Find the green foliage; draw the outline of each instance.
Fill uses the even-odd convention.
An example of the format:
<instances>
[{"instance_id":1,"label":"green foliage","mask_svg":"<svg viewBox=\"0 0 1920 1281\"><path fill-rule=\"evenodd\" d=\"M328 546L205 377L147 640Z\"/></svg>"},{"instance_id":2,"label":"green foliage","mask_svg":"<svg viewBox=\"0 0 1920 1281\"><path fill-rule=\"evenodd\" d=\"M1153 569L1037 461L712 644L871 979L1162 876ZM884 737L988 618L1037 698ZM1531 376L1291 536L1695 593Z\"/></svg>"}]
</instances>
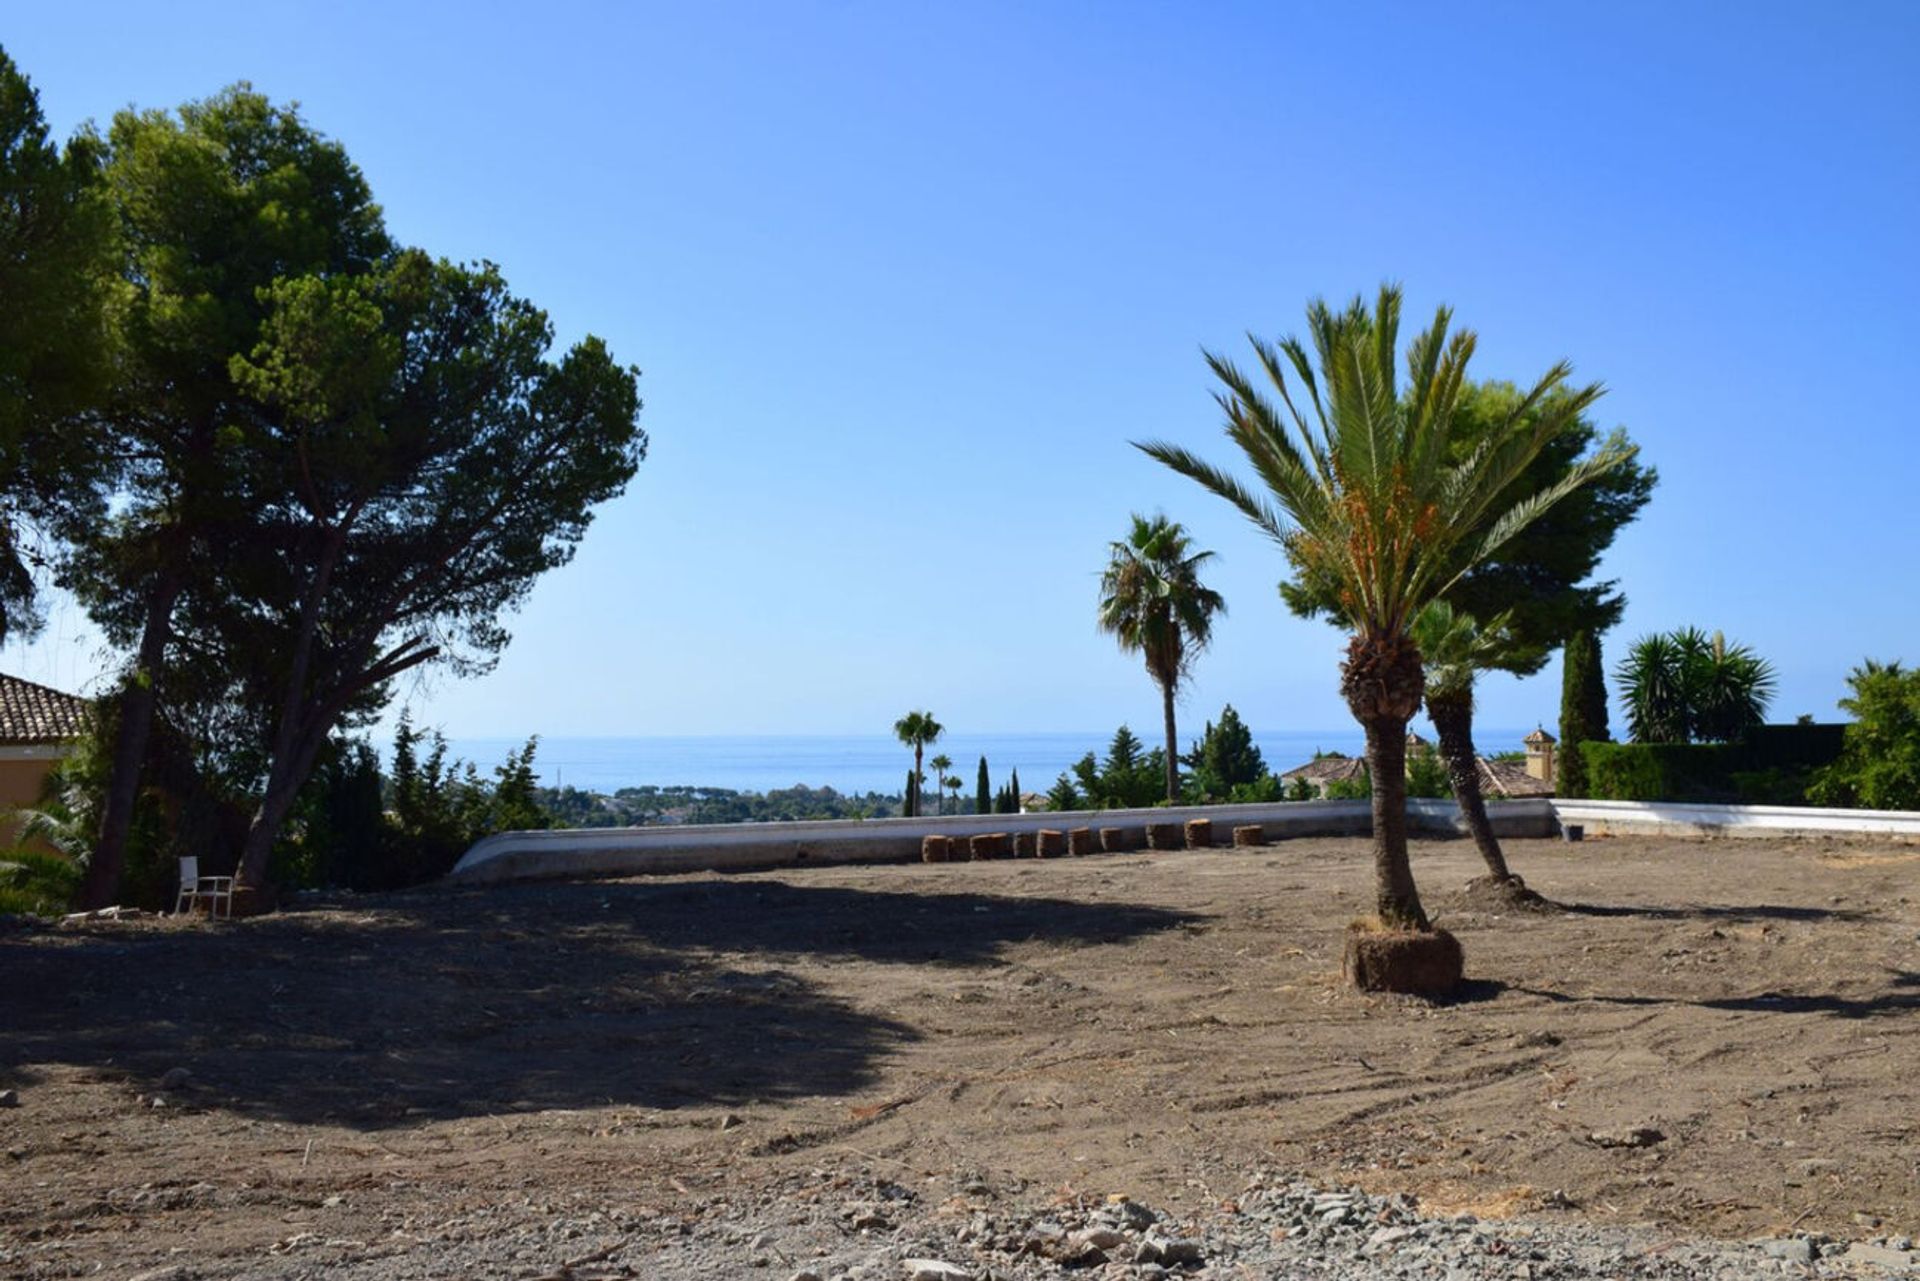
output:
<instances>
[{"instance_id":1,"label":"green foliage","mask_svg":"<svg viewBox=\"0 0 1920 1281\"><path fill-rule=\"evenodd\" d=\"M0 49L0 639L33 635L40 621L29 543L35 528L60 538L100 521L110 460L98 412L113 363L109 318L116 249L114 219L101 178L99 141L84 133L62 149L50 140L33 86Z\"/></svg>"},{"instance_id":2,"label":"green foliage","mask_svg":"<svg viewBox=\"0 0 1920 1281\"><path fill-rule=\"evenodd\" d=\"M975 814L991 813L992 799L987 759L983 754L978 763L974 809Z\"/></svg>"},{"instance_id":3,"label":"green foliage","mask_svg":"<svg viewBox=\"0 0 1920 1281\"><path fill-rule=\"evenodd\" d=\"M1817 773L1811 792L1817 804L1892 810L1920 810L1920 669L1906 670L1899 661L1884 663L1869 658L1849 675L1850 694L1838 704L1855 719L1845 727L1843 749L1838 759Z\"/></svg>"},{"instance_id":4,"label":"green foliage","mask_svg":"<svg viewBox=\"0 0 1920 1281\"><path fill-rule=\"evenodd\" d=\"M1640 743L1731 742L1763 723L1776 684L1772 666L1747 647L1727 644L1719 632L1712 637L1690 626L1665 634L1651 634L1636 642L1615 673L1623 688L1633 740Z\"/></svg>"},{"instance_id":5,"label":"green foliage","mask_svg":"<svg viewBox=\"0 0 1920 1281\"><path fill-rule=\"evenodd\" d=\"M1452 795L1451 787L1444 763L1437 751L1428 748L1409 751L1407 759L1407 795L1416 798L1441 799Z\"/></svg>"},{"instance_id":6,"label":"green foliage","mask_svg":"<svg viewBox=\"0 0 1920 1281\"><path fill-rule=\"evenodd\" d=\"M1255 784L1268 774L1266 763L1249 730L1232 705L1224 706L1217 725L1210 721L1184 761L1191 771L1187 781L1188 795L1197 800L1225 798L1239 788Z\"/></svg>"},{"instance_id":7,"label":"green foliage","mask_svg":"<svg viewBox=\"0 0 1920 1281\"><path fill-rule=\"evenodd\" d=\"M1049 808L1056 812L1067 812L1081 808L1082 798L1067 773L1062 772L1047 793Z\"/></svg>"},{"instance_id":8,"label":"green foliage","mask_svg":"<svg viewBox=\"0 0 1920 1281\"><path fill-rule=\"evenodd\" d=\"M1370 771L1364 771L1359 777L1336 779L1327 784L1323 793L1325 799L1334 800L1371 800L1373 793Z\"/></svg>"},{"instance_id":9,"label":"green foliage","mask_svg":"<svg viewBox=\"0 0 1920 1281\"><path fill-rule=\"evenodd\" d=\"M52 916L65 912L79 890L83 877L84 867L61 855L27 847L17 846L0 851L0 914Z\"/></svg>"},{"instance_id":10,"label":"green foliage","mask_svg":"<svg viewBox=\"0 0 1920 1281\"><path fill-rule=\"evenodd\" d=\"M1841 748L1833 726L1762 726L1729 743L1670 744L1586 742L1579 747L1586 761L1589 795L1595 799L1638 801L1691 801L1711 803L1798 804L1808 795L1810 779L1825 773ZM1813 804L1843 804L1843 800L1820 798L1816 787Z\"/></svg>"},{"instance_id":11,"label":"green foliage","mask_svg":"<svg viewBox=\"0 0 1920 1281\"><path fill-rule=\"evenodd\" d=\"M1303 802L1317 799L1318 793L1313 783L1305 777L1296 777L1285 787L1285 799L1290 802Z\"/></svg>"},{"instance_id":12,"label":"green foliage","mask_svg":"<svg viewBox=\"0 0 1920 1281\"><path fill-rule=\"evenodd\" d=\"M1555 783L1558 796L1579 797L1590 795L1585 757L1579 746L1588 741L1610 741L1608 714L1599 632L1589 628L1577 632L1567 641L1563 654L1563 684Z\"/></svg>"},{"instance_id":13,"label":"green foliage","mask_svg":"<svg viewBox=\"0 0 1920 1281\"><path fill-rule=\"evenodd\" d=\"M1282 798L1282 787L1278 778L1271 773L1263 773L1255 779L1233 785L1225 799L1231 804L1259 804L1279 802Z\"/></svg>"},{"instance_id":14,"label":"green foliage","mask_svg":"<svg viewBox=\"0 0 1920 1281\"><path fill-rule=\"evenodd\" d=\"M648 785L622 788L610 794L590 792L574 787L542 788L536 796L552 827L574 829L643 826L860 819L898 812L903 797L871 792L861 795L844 795L829 787L794 786L762 793L713 787Z\"/></svg>"}]
</instances>

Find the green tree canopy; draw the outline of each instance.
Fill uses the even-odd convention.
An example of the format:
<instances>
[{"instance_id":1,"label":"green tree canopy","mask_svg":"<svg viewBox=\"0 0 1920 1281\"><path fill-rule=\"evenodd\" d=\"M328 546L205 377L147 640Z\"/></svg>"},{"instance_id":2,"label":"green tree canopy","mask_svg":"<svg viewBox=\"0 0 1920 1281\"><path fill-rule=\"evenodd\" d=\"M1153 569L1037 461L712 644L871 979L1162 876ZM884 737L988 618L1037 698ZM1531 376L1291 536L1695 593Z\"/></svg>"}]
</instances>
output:
<instances>
[{"instance_id":1,"label":"green tree canopy","mask_svg":"<svg viewBox=\"0 0 1920 1281\"><path fill-rule=\"evenodd\" d=\"M1817 804L1892 810L1920 810L1920 670L1905 669L1899 661L1885 663L1868 659L1849 675L1850 694L1838 705L1855 719L1847 725L1841 758L1818 772L1810 794Z\"/></svg>"},{"instance_id":2,"label":"green tree canopy","mask_svg":"<svg viewBox=\"0 0 1920 1281\"><path fill-rule=\"evenodd\" d=\"M34 547L37 535L61 538L100 521L111 456L100 413L111 365L115 220L101 176L101 145L85 133L62 149L49 136L35 90L4 50L0 48L0 639L34 632L38 624L35 566L48 558Z\"/></svg>"}]
</instances>

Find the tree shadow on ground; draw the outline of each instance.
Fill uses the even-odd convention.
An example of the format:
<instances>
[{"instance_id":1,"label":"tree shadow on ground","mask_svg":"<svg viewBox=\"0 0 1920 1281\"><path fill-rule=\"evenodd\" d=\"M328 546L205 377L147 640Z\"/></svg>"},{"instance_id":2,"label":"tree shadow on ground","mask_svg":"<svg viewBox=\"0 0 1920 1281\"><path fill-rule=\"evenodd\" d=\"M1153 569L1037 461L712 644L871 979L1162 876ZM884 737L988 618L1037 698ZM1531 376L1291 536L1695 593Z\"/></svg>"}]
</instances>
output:
<instances>
[{"instance_id":1,"label":"tree shadow on ground","mask_svg":"<svg viewBox=\"0 0 1920 1281\"><path fill-rule=\"evenodd\" d=\"M1815 994L1768 992L1750 996L1696 999L1607 994L1573 994L1544 988L1493 981L1476 984L1480 991L1462 1000L1486 1000L1507 991L1537 997L1559 1004L1591 1003L1632 1007L1679 1006L1725 1011L1794 1014L1817 1014L1854 1019L1920 1012L1920 972L1892 971L1887 990L1860 998L1831 993Z\"/></svg>"},{"instance_id":2,"label":"tree shadow on ground","mask_svg":"<svg viewBox=\"0 0 1920 1281\"><path fill-rule=\"evenodd\" d=\"M856 1006L781 966L783 958L989 966L1006 944L1029 940L1092 945L1179 926L1186 914L1139 907L965 894L872 893L775 881L577 883L387 896L220 925L98 928L0 937L0 1075L26 1083L25 1064L68 1064L102 1070L144 1089L178 1066L193 1074L175 1104L257 1110L283 1119L375 1129L426 1120L548 1108L721 1106L855 1093L875 1084L886 1057L920 1038L915 1028Z\"/></svg>"},{"instance_id":3,"label":"tree shadow on ground","mask_svg":"<svg viewBox=\"0 0 1920 1281\"><path fill-rule=\"evenodd\" d=\"M1740 905L1692 905L1681 907L1571 903L1548 900L1552 906L1568 914L1607 918L1638 917L1661 920L1829 922L1855 922L1870 919L1871 913L1856 909L1809 907L1772 904Z\"/></svg>"}]
</instances>

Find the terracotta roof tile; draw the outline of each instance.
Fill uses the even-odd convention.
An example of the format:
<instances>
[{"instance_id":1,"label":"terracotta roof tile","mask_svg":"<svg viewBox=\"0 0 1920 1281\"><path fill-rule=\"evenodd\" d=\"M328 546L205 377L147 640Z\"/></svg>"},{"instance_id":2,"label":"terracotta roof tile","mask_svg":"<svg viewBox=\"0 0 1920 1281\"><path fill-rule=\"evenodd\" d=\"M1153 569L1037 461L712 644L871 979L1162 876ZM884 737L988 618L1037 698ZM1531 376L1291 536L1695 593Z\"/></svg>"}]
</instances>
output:
<instances>
[{"instance_id":1,"label":"terracotta roof tile","mask_svg":"<svg viewBox=\"0 0 1920 1281\"><path fill-rule=\"evenodd\" d=\"M86 700L16 677L0 674L0 743L16 745L65 742L77 737L85 731L89 706Z\"/></svg>"}]
</instances>

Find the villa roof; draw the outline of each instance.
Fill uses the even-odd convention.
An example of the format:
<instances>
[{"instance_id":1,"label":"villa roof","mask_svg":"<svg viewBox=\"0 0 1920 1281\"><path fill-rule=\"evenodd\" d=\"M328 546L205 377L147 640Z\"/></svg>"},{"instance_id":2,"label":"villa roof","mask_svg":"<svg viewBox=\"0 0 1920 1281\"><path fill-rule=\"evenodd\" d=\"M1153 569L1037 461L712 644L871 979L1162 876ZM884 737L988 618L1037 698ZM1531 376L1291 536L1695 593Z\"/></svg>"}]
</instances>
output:
<instances>
[{"instance_id":1,"label":"villa roof","mask_svg":"<svg viewBox=\"0 0 1920 1281\"><path fill-rule=\"evenodd\" d=\"M86 700L21 678L0 674L0 745L25 745L59 743L73 740L85 731L89 706Z\"/></svg>"},{"instance_id":2,"label":"villa roof","mask_svg":"<svg viewBox=\"0 0 1920 1281\"><path fill-rule=\"evenodd\" d=\"M1283 782L1304 778L1317 784L1322 784L1347 779L1365 777L1366 765L1364 758L1330 756L1317 758L1284 773L1280 777Z\"/></svg>"},{"instance_id":3,"label":"villa roof","mask_svg":"<svg viewBox=\"0 0 1920 1281\"><path fill-rule=\"evenodd\" d=\"M1499 761L1481 757L1478 762L1481 785L1485 795L1495 798L1511 798L1554 795L1554 786L1549 782L1535 777L1528 773L1523 765L1510 761Z\"/></svg>"},{"instance_id":4,"label":"villa roof","mask_svg":"<svg viewBox=\"0 0 1920 1281\"><path fill-rule=\"evenodd\" d=\"M1523 743L1529 746L1536 746L1556 743L1557 740L1542 727L1537 726L1536 730L1523 739Z\"/></svg>"}]
</instances>

